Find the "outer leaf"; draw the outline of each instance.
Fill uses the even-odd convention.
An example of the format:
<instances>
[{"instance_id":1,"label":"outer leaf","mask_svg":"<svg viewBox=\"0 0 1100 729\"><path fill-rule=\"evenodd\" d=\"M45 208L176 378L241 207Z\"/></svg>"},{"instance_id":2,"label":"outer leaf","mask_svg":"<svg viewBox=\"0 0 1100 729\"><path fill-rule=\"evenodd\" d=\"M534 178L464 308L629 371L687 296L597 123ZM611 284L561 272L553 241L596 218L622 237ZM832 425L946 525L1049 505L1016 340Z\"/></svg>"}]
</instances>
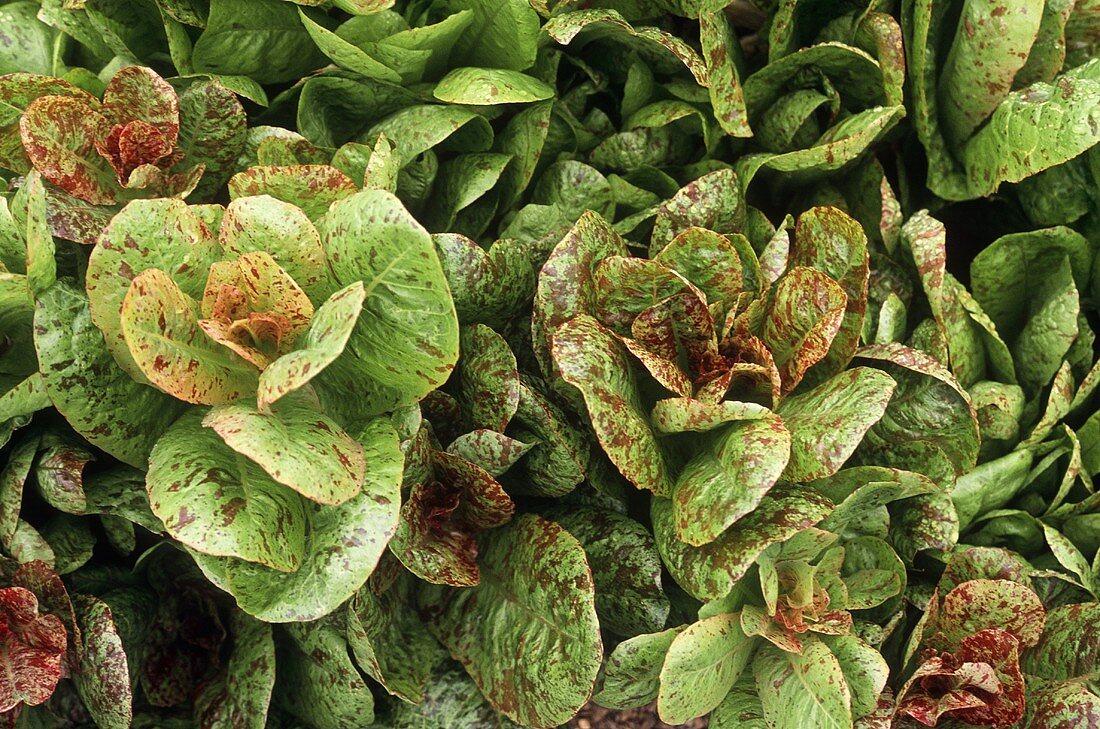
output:
<instances>
[{"instance_id":1,"label":"outer leaf","mask_svg":"<svg viewBox=\"0 0 1100 729\"><path fill-rule=\"evenodd\" d=\"M451 70L436 86L433 91L435 98L446 103L473 105L490 105L534 102L552 98L555 93L553 88L537 79L518 72L505 69L463 67Z\"/></svg>"},{"instance_id":2,"label":"outer leaf","mask_svg":"<svg viewBox=\"0 0 1100 729\"><path fill-rule=\"evenodd\" d=\"M152 510L163 521L168 532L186 545L206 554L237 557L266 564L282 571L293 571L300 565L306 539L306 506L298 495L274 481L257 466L229 449L214 432L202 427L202 412L191 411L184 415L159 440L151 455L147 485Z\"/></svg>"},{"instance_id":3,"label":"outer leaf","mask_svg":"<svg viewBox=\"0 0 1100 729\"><path fill-rule=\"evenodd\" d=\"M661 671L658 711L663 721L675 724L683 723L709 712L718 705L736 682L752 657L758 642L754 637L746 636L740 625L740 616L736 613L722 613L702 620L688 627L676 636L670 647Z\"/></svg>"},{"instance_id":4,"label":"outer leaf","mask_svg":"<svg viewBox=\"0 0 1100 729\"><path fill-rule=\"evenodd\" d=\"M355 729L374 721L374 700L370 689L352 662L345 638L332 624L316 625L294 624L286 627L289 640L278 652L277 661L281 687L287 688L276 693L277 701L294 716L316 729Z\"/></svg>"},{"instance_id":5,"label":"outer leaf","mask_svg":"<svg viewBox=\"0 0 1100 729\"><path fill-rule=\"evenodd\" d=\"M602 687L592 700L599 705L614 709L627 709L640 707L655 701L659 692L661 670L670 647L677 636L683 631L685 625L656 633L642 634L619 643L609 656L604 670Z\"/></svg>"},{"instance_id":6,"label":"outer leaf","mask_svg":"<svg viewBox=\"0 0 1100 729\"><path fill-rule=\"evenodd\" d=\"M480 587L462 590L435 587L421 594L421 606L428 616L434 633L463 664L495 708L529 727L553 727L569 719L589 698L602 656L592 579L580 544L557 524L526 514L502 529L486 533L479 542L480 566L483 577Z\"/></svg>"},{"instance_id":7,"label":"outer leaf","mask_svg":"<svg viewBox=\"0 0 1100 729\"><path fill-rule=\"evenodd\" d=\"M626 349L612 334L589 316L582 315L563 324L553 336L553 357L565 380L579 389L584 397L595 432L605 451L626 477L639 487L667 497L671 492L671 477L665 455L650 426L642 404Z\"/></svg>"},{"instance_id":8,"label":"outer leaf","mask_svg":"<svg viewBox=\"0 0 1100 729\"><path fill-rule=\"evenodd\" d=\"M714 541L729 527L753 511L776 482L786 466L791 450L791 436L779 417L769 415L759 419L736 422L725 427L706 448L685 465L676 484L673 500L673 509L677 537L688 544L699 546Z\"/></svg>"},{"instance_id":9,"label":"outer leaf","mask_svg":"<svg viewBox=\"0 0 1100 729\"><path fill-rule=\"evenodd\" d=\"M43 383L54 405L77 431L95 445L132 466L144 468L153 445L183 410L183 403L153 388L136 382L118 366L108 350L103 333L92 324L88 301L83 294L64 283L58 283L38 298L35 315L35 345L42 370Z\"/></svg>"},{"instance_id":10,"label":"outer leaf","mask_svg":"<svg viewBox=\"0 0 1100 729\"><path fill-rule=\"evenodd\" d=\"M203 687L195 702L196 722L201 729L262 729L265 724L275 682L275 647L270 626L255 620L239 612L235 612L232 619L233 651L223 672Z\"/></svg>"},{"instance_id":11,"label":"outer leaf","mask_svg":"<svg viewBox=\"0 0 1100 729\"><path fill-rule=\"evenodd\" d=\"M46 96L32 102L20 120L20 128L25 150L33 165L45 178L58 187L83 200L96 204L111 204L117 202L121 191L110 163L97 152L97 143L107 134L108 126L103 117L81 100L65 96Z\"/></svg>"},{"instance_id":12,"label":"outer leaf","mask_svg":"<svg viewBox=\"0 0 1100 729\"><path fill-rule=\"evenodd\" d=\"M301 208L311 220L316 220L326 213L332 204L355 194L359 187L343 172L329 165L318 164L314 165L268 166L255 166L234 175L228 182L230 197L234 200L245 197L267 195Z\"/></svg>"},{"instance_id":13,"label":"outer leaf","mask_svg":"<svg viewBox=\"0 0 1100 729\"><path fill-rule=\"evenodd\" d=\"M199 199L207 199L220 189L234 170L237 158L244 147L247 121L245 112L235 94L215 78L194 83L179 95L179 133L177 149L182 155L184 165L203 164L203 175L193 194Z\"/></svg>"},{"instance_id":14,"label":"outer leaf","mask_svg":"<svg viewBox=\"0 0 1100 729\"><path fill-rule=\"evenodd\" d=\"M658 631L666 624L671 606L661 584L661 562L653 538L643 526L629 517L613 512L581 507L552 510L547 517L558 523L581 543L591 569L596 592L596 609L603 629L625 636Z\"/></svg>"},{"instance_id":15,"label":"outer leaf","mask_svg":"<svg viewBox=\"0 0 1100 729\"><path fill-rule=\"evenodd\" d=\"M787 653L771 645L765 644L756 655L753 666L757 687L760 693L764 715L772 729L794 729L808 725L833 729L843 729L853 726L851 692L839 661L826 644L815 638L806 639L802 655Z\"/></svg>"},{"instance_id":16,"label":"outer leaf","mask_svg":"<svg viewBox=\"0 0 1100 729\"><path fill-rule=\"evenodd\" d=\"M362 446L333 421L302 400L282 400L273 413L258 412L247 403L236 403L215 407L203 418L202 425L217 432L229 447L261 466L272 479L293 489L307 498L322 504L341 504L361 491L366 467Z\"/></svg>"},{"instance_id":17,"label":"outer leaf","mask_svg":"<svg viewBox=\"0 0 1100 729\"><path fill-rule=\"evenodd\" d=\"M132 694L127 657L111 610L106 603L92 596L73 595L73 604L78 625L84 641L84 648L78 668L74 673L74 681L81 699L98 726L107 729L129 729L132 717Z\"/></svg>"},{"instance_id":18,"label":"outer leaf","mask_svg":"<svg viewBox=\"0 0 1100 729\"><path fill-rule=\"evenodd\" d=\"M786 479L799 482L822 478L836 473L856 449L869 429L883 417L895 389L895 383L888 374L868 368L858 367L840 373L814 389L784 400L777 411L791 435L791 457L783 474Z\"/></svg>"},{"instance_id":19,"label":"outer leaf","mask_svg":"<svg viewBox=\"0 0 1100 729\"><path fill-rule=\"evenodd\" d=\"M1091 602L1061 606L1048 612L1042 635L1032 650L1024 652L1021 662L1023 670L1027 673L1054 680L1064 680L1082 677L1093 681L1100 673L1100 632L1096 629L1100 622L1100 603Z\"/></svg>"},{"instance_id":20,"label":"outer leaf","mask_svg":"<svg viewBox=\"0 0 1100 729\"><path fill-rule=\"evenodd\" d=\"M942 606L936 618L937 636L933 640L950 649L957 647L963 638L987 628L998 628L1015 636L1023 648L1035 645L1043 633L1045 612L1037 595L1027 587L1019 583L1006 580L971 580L960 584L944 597Z\"/></svg>"},{"instance_id":21,"label":"outer leaf","mask_svg":"<svg viewBox=\"0 0 1100 729\"><path fill-rule=\"evenodd\" d=\"M370 464L362 493L339 506L312 506L308 508L309 526L305 548L300 567L295 572L285 573L235 559L218 559L201 555L194 555L207 577L234 596L242 610L266 622L300 622L318 619L330 613L354 594L369 577L396 528L400 498L399 491L403 461L396 434L385 419L377 419L368 424L358 439L363 444L366 461Z\"/></svg>"},{"instance_id":22,"label":"outer leaf","mask_svg":"<svg viewBox=\"0 0 1100 729\"><path fill-rule=\"evenodd\" d=\"M340 286L363 280L366 294L361 315L348 341L346 354L327 368L321 379L343 400L352 399L360 416L389 410L398 405L417 401L447 380L458 356L458 323L445 278L429 234L411 216L391 193L379 190L365 191L334 205L319 227L333 274Z\"/></svg>"}]
</instances>

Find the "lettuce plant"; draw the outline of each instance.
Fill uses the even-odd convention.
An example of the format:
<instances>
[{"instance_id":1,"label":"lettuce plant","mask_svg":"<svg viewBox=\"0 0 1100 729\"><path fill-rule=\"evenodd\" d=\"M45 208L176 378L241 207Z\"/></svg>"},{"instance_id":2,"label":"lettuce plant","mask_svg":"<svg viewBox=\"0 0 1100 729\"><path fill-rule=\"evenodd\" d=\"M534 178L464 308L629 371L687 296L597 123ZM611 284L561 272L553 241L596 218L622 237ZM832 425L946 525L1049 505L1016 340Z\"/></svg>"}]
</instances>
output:
<instances>
[{"instance_id":1,"label":"lettuce plant","mask_svg":"<svg viewBox=\"0 0 1100 729\"><path fill-rule=\"evenodd\" d=\"M1051 729L1100 723L1096 662L1100 632L1100 429L1096 327L1100 287L1095 3L910 0L864 4L747 0L21 0L0 5L0 656L0 724L13 727L377 729L561 727L599 706L724 729L1000 727Z\"/></svg>"}]
</instances>

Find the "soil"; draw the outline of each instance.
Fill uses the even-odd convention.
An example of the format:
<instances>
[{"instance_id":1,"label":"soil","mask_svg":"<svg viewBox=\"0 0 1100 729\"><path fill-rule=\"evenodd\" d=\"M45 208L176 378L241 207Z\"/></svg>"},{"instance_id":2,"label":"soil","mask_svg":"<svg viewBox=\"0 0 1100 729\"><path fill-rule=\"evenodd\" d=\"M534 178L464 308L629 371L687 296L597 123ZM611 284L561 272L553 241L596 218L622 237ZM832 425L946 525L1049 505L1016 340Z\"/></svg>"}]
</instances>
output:
<instances>
[{"instance_id":1,"label":"soil","mask_svg":"<svg viewBox=\"0 0 1100 729\"><path fill-rule=\"evenodd\" d=\"M653 705L638 709L619 711L613 711L588 703L568 725L569 729L672 729L671 726L659 720ZM687 724L677 725L680 729L706 729L708 721L704 718L699 718Z\"/></svg>"}]
</instances>

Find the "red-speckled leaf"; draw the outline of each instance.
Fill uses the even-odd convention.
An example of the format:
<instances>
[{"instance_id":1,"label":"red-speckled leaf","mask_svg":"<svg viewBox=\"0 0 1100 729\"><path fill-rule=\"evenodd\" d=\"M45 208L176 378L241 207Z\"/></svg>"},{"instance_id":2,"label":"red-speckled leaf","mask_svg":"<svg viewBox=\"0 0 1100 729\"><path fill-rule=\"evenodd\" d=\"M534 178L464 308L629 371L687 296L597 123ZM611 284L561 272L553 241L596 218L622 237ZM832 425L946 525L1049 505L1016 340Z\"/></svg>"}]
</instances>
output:
<instances>
[{"instance_id":1,"label":"red-speckled leaf","mask_svg":"<svg viewBox=\"0 0 1100 729\"><path fill-rule=\"evenodd\" d=\"M700 85L704 86L708 84L707 66L694 49L678 37L653 27L634 28L617 9L592 8L563 13L553 18L543 26L543 31L560 44L569 45L579 36L584 41L590 29L594 38L606 33L635 47L641 52L651 56L656 50L663 55L667 54L684 65Z\"/></svg>"},{"instance_id":2,"label":"red-speckled leaf","mask_svg":"<svg viewBox=\"0 0 1100 729\"><path fill-rule=\"evenodd\" d=\"M139 120L159 128L174 144L179 125L179 106L177 96L173 88L152 69L141 66L127 66L114 74L104 90L103 99L103 114L113 124L122 124L134 120Z\"/></svg>"},{"instance_id":3,"label":"red-speckled leaf","mask_svg":"<svg viewBox=\"0 0 1100 729\"><path fill-rule=\"evenodd\" d=\"M1010 632L991 627L965 637L953 653L933 655L921 665L901 690L898 697L898 712L912 717L928 726L934 726L945 713L969 725L1000 727L1012 726L1023 717L1025 706L1025 684L1019 665L1020 644Z\"/></svg>"},{"instance_id":4,"label":"red-speckled leaf","mask_svg":"<svg viewBox=\"0 0 1100 729\"><path fill-rule=\"evenodd\" d=\"M788 265L811 267L827 275L839 284L846 296L846 305L841 325L824 360L810 374L811 382L819 382L847 366L857 348L867 306L869 283L869 260L866 235L858 222L837 208L817 206L802 214L797 221Z\"/></svg>"},{"instance_id":5,"label":"red-speckled leaf","mask_svg":"<svg viewBox=\"0 0 1100 729\"><path fill-rule=\"evenodd\" d=\"M0 545L6 549L10 546L18 528L20 511L22 507L24 489L39 447L39 439L33 437L17 444L7 453L5 466L0 472Z\"/></svg>"},{"instance_id":6,"label":"red-speckled leaf","mask_svg":"<svg viewBox=\"0 0 1100 729\"><path fill-rule=\"evenodd\" d=\"M293 204L265 195L250 197L238 197L227 206L219 232L219 242L226 252L239 256L256 251L267 252L315 302L330 296L337 288L331 280L319 234L305 213Z\"/></svg>"},{"instance_id":7,"label":"red-speckled leaf","mask_svg":"<svg viewBox=\"0 0 1100 729\"><path fill-rule=\"evenodd\" d=\"M670 603L662 587L660 558L652 535L638 522L623 514L577 506L551 509L543 515L562 526L581 543L592 571L596 592L596 608L602 628L620 636L633 636L643 632L654 632L663 629L670 612Z\"/></svg>"},{"instance_id":8,"label":"red-speckled leaf","mask_svg":"<svg viewBox=\"0 0 1100 729\"><path fill-rule=\"evenodd\" d=\"M895 390L895 382L882 371L864 367L857 367L840 373L812 389L784 400L777 410L791 434L791 457L783 476L788 480L802 482L829 476L837 472L857 448L868 430L881 419Z\"/></svg>"},{"instance_id":9,"label":"red-speckled leaf","mask_svg":"<svg viewBox=\"0 0 1100 729\"><path fill-rule=\"evenodd\" d=\"M389 411L398 405L416 402L447 380L458 357L458 320L431 237L393 195L382 190L365 190L334 205L319 226L330 267L338 286L363 280L366 293L362 312L347 344L345 354L330 365L320 379L345 408L355 406L354 417ZM338 412L339 403L333 403L331 412ZM330 403L322 396L328 410Z\"/></svg>"},{"instance_id":10,"label":"red-speckled leaf","mask_svg":"<svg viewBox=\"0 0 1100 729\"><path fill-rule=\"evenodd\" d=\"M415 487L410 498L402 507L401 521L389 549L413 573L430 583L463 586L477 585L480 578L476 562L477 552L475 538L481 530L499 526L511 520L515 505L497 481L484 469L453 454L436 451L432 453L432 475L428 481Z\"/></svg>"},{"instance_id":11,"label":"red-speckled leaf","mask_svg":"<svg viewBox=\"0 0 1100 729\"><path fill-rule=\"evenodd\" d=\"M93 325L88 300L82 292L60 281L37 298L35 317L35 345L46 391L54 405L76 431L98 447L132 466L145 468L151 447L182 411L184 404L152 387L136 382L120 368L108 350L103 333Z\"/></svg>"},{"instance_id":12,"label":"red-speckled leaf","mask_svg":"<svg viewBox=\"0 0 1100 729\"><path fill-rule=\"evenodd\" d=\"M674 270L697 287L705 294L708 305L721 307L722 311L733 306L738 296L745 287L747 277L755 282L755 255L750 256L746 246L735 246L731 241L737 237L727 237L706 229L691 227L679 234L657 254L654 260L669 268ZM742 262L742 254L751 259L748 263Z\"/></svg>"},{"instance_id":13,"label":"red-speckled leaf","mask_svg":"<svg viewBox=\"0 0 1100 729\"><path fill-rule=\"evenodd\" d=\"M408 702L422 702L430 672L443 656L443 649L434 639L416 611L415 596L418 582L411 574L394 569L386 570L381 568L349 602L346 610L348 643L356 662L363 671L383 685L389 693ZM396 561L390 558L385 565L396 569ZM386 572L397 572L395 577Z\"/></svg>"},{"instance_id":14,"label":"red-speckled leaf","mask_svg":"<svg viewBox=\"0 0 1100 729\"><path fill-rule=\"evenodd\" d=\"M675 636L661 670L657 708L662 721L673 724L680 724L707 713L719 705L751 660L758 642L757 638L746 635L742 630L739 613L721 613L696 622Z\"/></svg>"},{"instance_id":15,"label":"red-speckled leaf","mask_svg":"<svg viewBox=\"0 0 1100 729\"><path fill-rule=\"evenodd\" d=\"M358 187L344 172L327 165L290 165L286 166L255 166L234 175L228 182L230 198L235 199L250 196L267 195L301 208L311 220L316 221L327 212L332 204L356 194Z\"/></svg>"},{"instance_id":16,"label":"red-speckled leaf","mask_svg":"<svg viewBox=\"0 0 1100 729\"><path fill-rule=\"evenodd\" d=\"M339 506L306 505L307 521L305 550L298 570L288 573L232 558L217 558L192 552L202 570L212 582L233 595L242 610L265 622L299 622L316 620L330 613L347 600L367 581L394 532L398 519L403 458L396 433L385 417L370 421L359 436L368 466L363 492Z\"/></svg>"},{"instance_id":17,"label":"red-speckled leaf","mask_svg":"<svg viewBox=\"0 0 1100 729\"><path fill-rule=\"evenodd\" d=\"M1097 725L1100 721L1100 697L1090 691L1084 685L1074 682L1047 684L1028 692L1026 726L1032 729L1075 729Z\"/></svg>"},{"instance_id":18,"label":"red-speckled leaf","mask_svg":"<svg viewBox=\"0 0 1100 729\"><path fill-rule=\"evenodd\" d=\"M0 590L0 613L4 626L3 634L0 638L0 666L3 670L3 677L0 681L0 712L6 712L22 704L33 706L41 704L51 696L62 673L61 665L67 642L65 626L58 616L40 613L38 600L33 592L22 587L5 587Z\"/></svg>"},{"instance_id":19,"label":"red-speckled leaf","mask_svg":"<svg viewBox=\"0 0 1100 729\"><path fill-rule=\"evenodd\" d=\"M840 286L828 276L810 268L795 267L779 280L773 291L769 310L763 324L761 337L773 355L782 383L781 394L789 393L799 384L807 370L825 357L841 325L848 299Z\"/></svg>"},{"instance_id":20,"label":"red-speckled leaf","mask_svg":"<svg viewBox=\"0 0 1100 729\"><path fill-rule=\"evenodd\" d=\"M862 462L870 464L887 463L892 466L924 473L935 479L940 476L930 464L946 460L957 475L972 469L977 460L980 437L976 414L968 397L948 370L928 355L898 344L870 345L858 351L857 356L886 371L897 382L897 388L883 418L870 429L856 455Z\"/></svg>"},{"instance_id":21,"label":"red-speckled leaf","mask_svg":"<svg viewBox=\"0 0 1100 729\"><path fill-rule=\"evenodd\" d=\"M83 648L83 643L77 623L72 603L66 587L59 574L49 564L36 560L20 564L12 576L11 581L13 585L30 590L37 598L39 612L44 615L48 614L59 617L67 632L68 644L69 648L64 659L67 671L78 660Z\"/></svg>"},{"instance_id":22,"label":"red-speckled leaf","mask_svg":"<svg viewBox=\"0 0 1100 729\"><path fill-rule=\"evenodd\" d=\"M732 421L747 420L755 420L768 417L772 412L760 404L730 400L714 403L686 398L672 398L656 402L651 412L651 418L655 431L659 434L665 434L689 432L707 432Z\"/></svg>"},{"instance_id":23,"label":"red-speckled leaf","mask_svg":"<svg viewBox=\"0 0 1100 729\"><path fill-rule=\"evenodd\" d=\"M627 256L626 243L599 214L589 211L581 215L574 226L560 241L550 254L541 270L534 299L532 321L532 345L544 373L556 372L551 355L551 339L558 327L579 314L592 313L596 296L594 276L597 267L602 260L613 255Z\"/></svg>"},{"instance_id":24,"label":"red-speckled leaf","mask_svg":"<svg viewBox=\"0 0 1100 729\"><path fill-rule=\"evenodd\" d=\"M677 537L688 544L698 546L712 542L730 527L755 509L783 472L791 452L791 436L780 417L770 414L757 419L734 422L708 438L701 451L684 466L677 481L673 497L673 510Z\"/></svg>"},{"instance_id":25,"label":"red-speckled leaf","mask_svg":"<svg viewBox=\"0 0 1100 729\"><path fill-rule=\"evenodd\" d=\"M264 469L271 478L312 500L324 504L340 504L357 495L362 487L366 466L362 446L335 422L321 413L304 398L283 398L270 412L258 412L249 403L239 402L214 407L202 420L203 426L215 430L230 448L247 457Z\"/></svg>"},{"instance_id":26,"label":"red-speckled leaf","mask_svg":"<svg viewBox=\"0 0 1100 729\"><path fill-rule=\"evenodd\" d=\"M260 374L257 395L257 406L264 411L281 398L305 385L342 354L361 313L366 293L362 282L356 281L334 294L316 310L303 337L299 341L297 349L280 357L266 367Z\"/></svg>"},{"instance_id":27,"label":"red-speckled leaf","mask_svg":"<svg viewBox=\"0 0 1100 729\"><path fill-rule=\"evenodd\" d=\"M137 365L148 379L161 390L187 402L202 404L226 403L255 393L259 373L255 366L213 340L200 327L198 316L198 303L186 295L168 274L157 269L148 269L135 278L123 302L120 321L123 336Z\"/></svg>"},{"instance_id":28,"label":"red-speckled leaf","mask_svg":"<svg viewBox=\"0 0 1100 729\"><path fill-rule=\"evenodd\" d=\"M546 254L547 242L533 241L501 240L486 249L464 236L452 233L432 235L451 291L460 320L465 323L483 322L494 326L508 319L529 303L536 287L539 265Z\"/></svg>"},{"instance_id":29,"label":"red-speckled leaf","mask_svg":"<svg viewBox=\"0 0 1100 729\"><path fill-rule=\"evenodd\" d=\"M681 587L699 600L714 600L725 596L746 573L758 557L769 545L784 541L800 531L816 524L828 515L833 506L829 500L812 489L779 485L767 493L757 508L714 541L700 547L691 547L676 537L671 500L653 498L651 509L655 538L663 560L673 577Z\"/></svg>"},{"instance_id":30,"label":"red-speckled leaf","mask_svg":"<svg viewBox=\"0 0 1100 729\"><path fill-rule=\"evenodd\" d=\"M147 484L152 511L163 521L168 532L184 544L205 554L234 557L263 563L289 573L299 567L307 538L306 505L298 494L274 481L255 464L240 456L225 445L216 433L202 426L203 411L192 410L179 419L159 440L150 457Z\"/></svg>"},{"instance_id":31,"label":"red-speckled leaf","mask_svg":"<svg viewBox=\"0 0 1100 729\"><path fill-rule=\"evenodd\" d=\"M732 170L722 169L702 176L680 189L677 193L658 208L649 247L650 256L655 256L677 236L691 227L700 227L722 234L738 232L745 219L746 209L736 175Z\"/></svg>"},{"instance_id":32,"label":"red-speckled leaf","mask_svg":"<svg viewBox=\"0 0 1100 729\"><path fill-rule=\"evenodd\" d=\"M202 164L202 177L193 191L194 198L208 200L221 189L235 169L238 157L245 147L247 116L236 95L215 78L194 82L183 91L179 98L179 130L177 147L183 168Z\"/></svg>"},{"instance_id":33,"label":"red-speckled leaf","mask_svg":"<svg viewBox=\"0 0 1100 729\"><path fill-rule=\"evenodd\" d=\"M86 513L87 501L83 484L83 477L85 466L95 459L95 455L73 442L64 440L55 436L46 436L40 450L35 467L35 476L39 491L47 502L56 509L67 513L79 515Z\"/></svg>"},{"instance_id":34,"label":"red-speckled leaf","mask_svg":"<svg viewBox=\"0 0 1100 729\"><path fill-rule=\"evenodd\" d=\"M945 596L935 624L936 633L929 637L929 643L942 650L952 650L967 636L987 628L997 628L1006 631L1015 637L1023 647L1035 646L1043 632L1045 611L1038 596L1027 586L1012 581L979 579L961 583Z\"/></svg>"},{"instance_id":35,"label":"red-speckled leaf","mask_svg":"<svg viewBox=\"0 0 1100 729\"><path fill-rule=\"evenodd\" d=\"M740 58L741 48L733 30L732 19L719 10L699 13L700 41L707 70L710 99L716 119L725 132L735 137L751 137L753 132L748 123L748 115L737 67Z\"/></svg>"},{"instance_id":36,"label":"red-speckled leaf","mask_svg":"<svg viewBox=\"0 0 1100 729\"><path fill-rule=\"evenodd\" d=\"M1053 680L1071 680L1081 678L1093 680L1100 674L1100 603L1088 602L1057 607L1048 613L1043 633L1034 649L1024 652L1022 664L1026 673Z\"/></svg>"},{"instance_id":37,"label":"red-speckled leaf","mask_svg":"<svg viewBox=\"0 0 1100 729\"><path fill-rule=\"evenodd\" d=\"M275 648L271 626L255 620L240 612L233 612L231 628L233 639L233 650L223 670L212 680L204 685L195 699L195 719L198 729L263 729L267 723L267 715L275 682Z\"/></svg>"},{"instance_id":38,"label":"red-speckled leaf","mask_svg":"<svg viewBox=\"0 0 1100 729\"><path fill-rule=\"evenodd\" d=\"M643 406L631 362L625 348L614 335L589 316L581 315L559 327L553 337L553 357L565 380L579 389L584 397L596 436L607 454L625 476L638 487L665 496L672 494L672 481L666 454L654 434Z\"/></svg>"},{"instance_id":39,"label":"red-speckled leaf","mask_svg":"<svg viewBox=\"0 0 1100 729\"><path fill-rule=\"evenodd\" d=\"M168 273L184 293L197 300L201 298L210 266L222 257L217 238L217 231L222 211L218 206L189 206L179 199L131 201L107 226L89 257L86 285L93 323L103 332L108 349L122 368L141 383L147 381L129 351L121 331L120 314L123 302L133 279L145 270L158 269Z\"/></svg>"},{"instance_id":40,"label":"red-speckled leaf","mask_svg":"<svg viewBox=\"0 0 1100 729\"><path fill-rule=\"evenodd\" d=\"M280 641L277 652L278 682L274 696L276 703L308 726L324 729L348 729L372 724L374 717L374 700L370 688L352 661L347 640L336 624L324 622L319 624L292 624L283 628L288 640Z\"/></svg>"},{"instance_id":41,"label":"red-speckled leaf","mask_svg":"<svg viewBox=\"0 0 1100 729\"><path fill-rule=\"evenodd\" d=\"M102 143L110 129L110 123L83 99L64 96L44 96L32 102L20 120L20 129L25 151L33 166L49 181L66 192L94 204L112 204L118 201L121 194L115 171L110 162L99 154L97 145Z\"/></svg>"},{"instance_id":42,"label":"red-speckled leaf","mask_svg":"<svg viewBox=\"0 0 1100 729\"><path fill-rule=\"evenodd\" d=\"M518 409L521 388L516 359L504 338L486 325L475 324L462 329L460 337L460 350L462 354L456 370L458 378L458 398L464 413L474 427L503 432Z\"/></svg>"},{"instance_id":43,"label":"red-speckled leaf","mask_svg":"<svg viewBox=\"0 0 1100 729\"><path fill-rule=\"evenodd\" d=\"M74 675L74 681L79 695L98 727L105 729L127 729L131 726L133 698L127 658L111 608L104 602L90 595L76 594L72 601L79 627L84 640L84 651Z\"/></svg>"},{"instance_id":44,"label":"red-speckled leaf","mask_svg":"<svg viewBox=\"0 0 1100 729\"><path fill-rule=\"evenodd\" d=\"M606 258L597 265L594 277L596 295L593 314L603 325L623 335L629 334L634 320L640 313L669 297L688 289L690 284L664 265L652 260L613 255Z\"/></svg>"},{"instance_id":45,"label":"red-speckled leaf","mask_svg":"<svg viewBox=\"0 0 1100 729\"><path fill-rule=\"evenodd\" d=\"M31 170L31 165L22 144L19 126L19 120L28 105L36 99L45 96L57 96L70 97L81 100L91 108L98 107L98 101L87 92L62 79L27 73L13 73L0 76L0 98L4 105L0 112L0 166L20 174L25 174Z\"/></svg>"},{"instance_id":46,"label":"red-speckled leaf","mask_svg":"<svg viewBox=\"0 0 1100 729\"><path fill-rule=\"evenodd\" d=\"M789 653L765 643L755 656L752 667L764 715L771 729L800 729L807 726L840 729L852 726L851 689L845 679L839 660L824 642L812 635L807 637L801 654Z\"/></svg>"},{"instance_id":47,"label":"red-speckled leaf","mask_svg":"<svg viewBox=\"0 0 1100 729\"><path fill-rule=\"evenodd\" d=\"M534 442L524 442L495 431L480 429L459 436L447 446L447 451L483 468L494 478L498 478L505 473L530 450L538 444Z\"/></svg>"},{"instance_id":48,"label":"red-speckled leaf","mask_svg":"<svg viewBox=\"0 0 1100 729\"><path fill-rule=\"evenodd\" d=\"M601 687L593 698L594 703L613 709L628 709L640 707L650 703L657 698L660 685L660 673L668 650L675 638L687 626L683 626L656 633L642 634L619 643L608 657L604 670Z\"/></svg>"},{"instance_id":49,"label":"red-speckled leaf","mask_svg":"<svg viewBox=\"0 0 1100 729\"><path fill-rule=\"evenodd\" d=\"M433 632L466 669L495 708L525 726L547 729L569 720L590 697L603 654L594 599L592 578L580 543L558 525L532 515L522 515L504 528L485 533L479 541L479 565L483 578L479 587L459 590L436 586L421 591L421 612L427 616Z\"/></svg>"}]
</instances>

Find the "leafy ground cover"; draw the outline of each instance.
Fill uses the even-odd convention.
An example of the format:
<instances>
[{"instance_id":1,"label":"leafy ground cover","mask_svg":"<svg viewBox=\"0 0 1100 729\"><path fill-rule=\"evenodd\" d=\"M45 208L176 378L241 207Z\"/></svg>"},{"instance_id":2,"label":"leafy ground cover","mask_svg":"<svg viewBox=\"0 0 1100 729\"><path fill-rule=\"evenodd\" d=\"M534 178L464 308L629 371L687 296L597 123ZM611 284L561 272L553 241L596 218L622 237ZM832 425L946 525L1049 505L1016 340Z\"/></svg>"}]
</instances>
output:
<instances>
[{"instance_id":1,"label":"leafy ground cover","mask_svg":"<svg viewBox=\"0 0 1100 729\"><path fill-rule=\"evenodd\" d=\"M1100 725L1100 368L1100 5L1094 0L869 0L21 0L0 3L0 722L15 728L386 729L553 727L627 721L733 729L980 727L1059 729Z\"/></svg>"}]
</instances>

